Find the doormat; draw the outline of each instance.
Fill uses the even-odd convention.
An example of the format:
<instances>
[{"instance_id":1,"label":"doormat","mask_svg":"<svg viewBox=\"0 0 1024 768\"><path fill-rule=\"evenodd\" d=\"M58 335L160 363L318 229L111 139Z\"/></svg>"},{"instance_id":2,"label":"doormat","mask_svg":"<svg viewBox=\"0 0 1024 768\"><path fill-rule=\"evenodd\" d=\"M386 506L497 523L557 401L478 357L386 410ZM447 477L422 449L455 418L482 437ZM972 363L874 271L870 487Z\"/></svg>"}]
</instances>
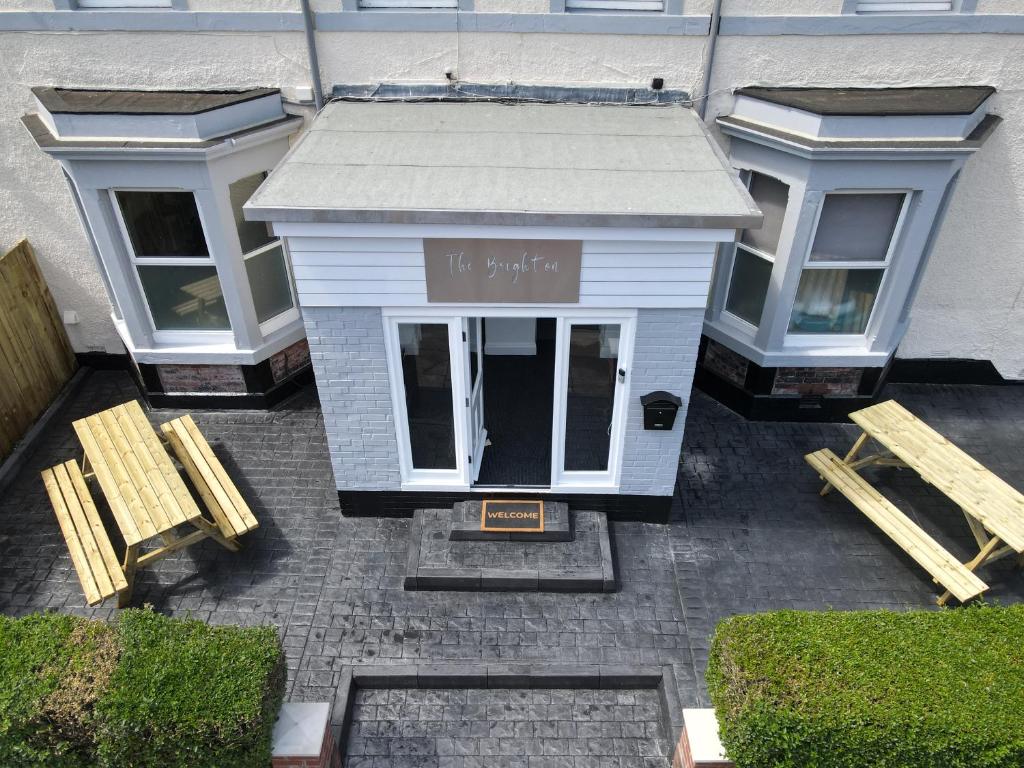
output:
<instances>
[{"instance_id":1,"label":"doormat","mask_svg":"<svg viewBox=\"0 0 1024 768\"><path fill-rule=\"evenodd\" d=\"M490 532L540 533L544 531L544 502L539 500L483 500L482 505L480 530Z\"/></svg>"}]
</instances>

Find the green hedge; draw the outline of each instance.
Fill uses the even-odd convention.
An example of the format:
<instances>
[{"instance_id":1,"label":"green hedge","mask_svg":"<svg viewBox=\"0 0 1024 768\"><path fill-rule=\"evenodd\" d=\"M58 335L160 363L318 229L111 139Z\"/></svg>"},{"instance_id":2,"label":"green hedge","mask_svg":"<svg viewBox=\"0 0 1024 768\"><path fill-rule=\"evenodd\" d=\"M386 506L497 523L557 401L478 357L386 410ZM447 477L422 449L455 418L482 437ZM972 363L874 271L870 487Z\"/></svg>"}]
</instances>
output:
<instances>
[{"instance_id":1,"label":"green hedge","mask_svg":"<svg viewBox=\"0 0 1024 768\"><path fill-rule=\"evenodd\" d=\"M879 611L819 613L788 611L730 618L719 624L711 650L707 681L726 751L740 768L1020 768L1024 763L1024 605L1007 608L976 607L956 610L900 613Z\"/></svg>"},{"instance_id":2,"label":"green hedge","mask_svg":"<svg viewBox=\"0 0 1024 768\"><path fill-rule=\"evenodd\" d=\"M210 627L199 621L170 619L145 610L126 610L113 625L60 614L33 615L22 619L0 618L0 765L4 768L86 768L250 768L269 765L272 727L283 696L285 663L275 628Z\"/></svg>"}]
</instances>

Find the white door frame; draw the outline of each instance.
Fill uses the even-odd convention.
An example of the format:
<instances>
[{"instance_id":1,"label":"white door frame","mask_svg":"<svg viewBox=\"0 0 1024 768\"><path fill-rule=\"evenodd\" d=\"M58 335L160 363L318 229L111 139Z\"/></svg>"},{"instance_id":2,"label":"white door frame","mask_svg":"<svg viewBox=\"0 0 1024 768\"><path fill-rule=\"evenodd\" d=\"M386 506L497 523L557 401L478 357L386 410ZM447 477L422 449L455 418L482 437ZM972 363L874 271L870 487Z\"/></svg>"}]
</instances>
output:
<instances>
[{"instance_id":1,"label":"white door frame","mask_svg":"<svg viewBox=\"0 0 1024 768\"><path fill-rule=\"evenodd\" d=\"M470 485L467 437L467 408L459 407L467 396L465 389L465 350L462 340L462 323L460 317L418 313L405 315L386 316L384 320L386 358L388 367L403 490L447 490L468 489ZM456 465L454 469L416 469L413 465L399 333L399 325L411 323L444 324L448 330L449 360L452 388L452 401Z\"/></svg>"},{"instance_id":2,"label":"white door frame","mask_svg":"<svg viewBox=\"0 0 1024 768\"><path fill-rule=\"evenodd\" d=\"M484 416L484 379L483 318L479 316L462 317L465 376L465 387L469 393L466 402L469 437L468 442L471 457L470 478L473 483L477 482L487 441L487 431ZM472 379L471 356L475 350L477 357L477 378L475 383ZM475 324L475 335L472 329Z\"/></svg>"},{"instance_id":3,"label":"white door frame","mask_svg":"<svg viewBox=\"0 0 1024 768\"><path fill-rule=\"evenodd\" d=\"M630 395L630 369L637 313L635 309L612 310L586 309L575 307L466 305L453 307L382 308L386 351L403 490L478 491L482 488L473 486L474 463L469 462L471 445L469 409L465 407L466 398L470 397L468 364L462 337L464 318L513 317L553 317L557 320L552 431L552 472L550 488L529 488L530 493L616 493L620 482L626 417ZM564 427L568 366L568 332L571 324L597 324L616 323L621 325L617 366L627 371L624 383L617 376L608 471L603 472L563 472ZM444 323L448 324L457 468L453 470L416 470L412 464L398 328L399 323ZM521 493L522 489L502 487L485 490L496 493ZM480 459L473 457L478 469ZM482 382L483 359L480 364Z\"/></svg>"},{"instance_id":4,"label":"white door frame","mask_svg":"<svg viewBox=\"0 0 1024 768\"><path fill-rule=\"evenodd\" d=\"M583 492L603 492L616 491L620 483L626 417L630 395L631 363L636 313L624 314L594 312L581 316L558 317L556 336L556 360L554 402L552 428L553 443L552 448L551 490ZM572 325L595 325L610 324L620 325L615 381L614 399L607 471L567 471L563 469L566 431L565 427L568 390L569 342ZM624 377L619 375L618 370L625 371Z\"/></svg>"}]
</instances>

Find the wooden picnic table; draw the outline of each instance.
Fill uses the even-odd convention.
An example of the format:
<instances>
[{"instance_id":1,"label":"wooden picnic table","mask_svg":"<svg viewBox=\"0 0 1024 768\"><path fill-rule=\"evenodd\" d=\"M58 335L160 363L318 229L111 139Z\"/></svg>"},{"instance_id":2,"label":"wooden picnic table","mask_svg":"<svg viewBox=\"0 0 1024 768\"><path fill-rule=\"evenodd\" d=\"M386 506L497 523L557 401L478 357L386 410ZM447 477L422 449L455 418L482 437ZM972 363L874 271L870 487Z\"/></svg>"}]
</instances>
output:
<instances>
[{"instance_id":1,"label":"wooden picnic table","mask_svg":"<svg viewBox=\"0 0 1024 768\"><path fill-rule=\"evenodd\" d=\"M943 436L894 401L888 401L851 413L850 417L863 431L841 463L843 470L855 472L863 466L874 465L906 467L918 473L923 480L944 494L960 507L979 548L977 555L962 566L973 573L977 568L1009 555L1024 553L1024 496ZM883 451L861 458L857 458L869 438L882 445ZM937 601L943 606L952 592L948 589ZM928 547L919 536L911 547ZM834 485L827 481L822 496ZM939 546L932 541L932 549ZM835 479L843 480L840 473Z\"/></svg>"},{"instance_id":2,"label":"wooden picnic table","mask_svg":"<svg viewBox=\"0 0 1024 768\"><path fill-rule=\"evenodd\" d=\"M119 592L119 603L122 607L130 600L135 571L171 553L208 537L235 552L239 544L224 537L217 525L205 519L161 441L149 423L137 401L131 401L74 422L73 427L84 449L82 472L85 478L96 477L126 544L126 551L122 567L128 588ZM163 542L160 546L141 553L142 546L157 537ZM176 528L186 525L196 529L180 536Z\"/></svg>"}]
</instances>

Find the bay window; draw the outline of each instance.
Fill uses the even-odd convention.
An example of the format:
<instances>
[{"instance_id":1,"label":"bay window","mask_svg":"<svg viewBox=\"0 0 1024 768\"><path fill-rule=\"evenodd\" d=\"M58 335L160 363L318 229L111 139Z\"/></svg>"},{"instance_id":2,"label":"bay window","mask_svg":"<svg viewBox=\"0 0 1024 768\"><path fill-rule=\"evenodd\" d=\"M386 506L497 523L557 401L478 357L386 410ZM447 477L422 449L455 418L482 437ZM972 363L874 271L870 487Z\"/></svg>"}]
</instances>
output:
<instances>
[{"instance_id":1,"label":"bay window","mask_svg":"<svg viewBox=\"0 0 1024 768\"><path fill-rule=\"evenodd\" d=\"M153 326L155 331L216 331L231 330L222 290L202 225L194 194L190 191L116 190L113 194L116 201L115 207Z\"/></svg>"},{"instance_id":2,"label":"bay window","mask_svg":"<svg viewBox=\"0 0 1024 768\"><path fill-rule=\"evenodd\" d=\"M789 189L783 182L761 173L750 172L748 187L751 195L765 216L761 229L749 229L742 232L736 245L732 272L725 307L727 312L754 326L760 324L788 199Z\"/></svg>"},{"instance_id":3,"label":"bay window","mask_svg":"<svg viewBox=\"0 0 1024 768\"><path fill-rule=\"evenodd\" d=\"M803 267L791 313L788 331L793 334L862 334L866 331L891 254L894 237L907 197L905 193L830 193L825 196L807 261Z\"/></svg>"}]
</instances>

